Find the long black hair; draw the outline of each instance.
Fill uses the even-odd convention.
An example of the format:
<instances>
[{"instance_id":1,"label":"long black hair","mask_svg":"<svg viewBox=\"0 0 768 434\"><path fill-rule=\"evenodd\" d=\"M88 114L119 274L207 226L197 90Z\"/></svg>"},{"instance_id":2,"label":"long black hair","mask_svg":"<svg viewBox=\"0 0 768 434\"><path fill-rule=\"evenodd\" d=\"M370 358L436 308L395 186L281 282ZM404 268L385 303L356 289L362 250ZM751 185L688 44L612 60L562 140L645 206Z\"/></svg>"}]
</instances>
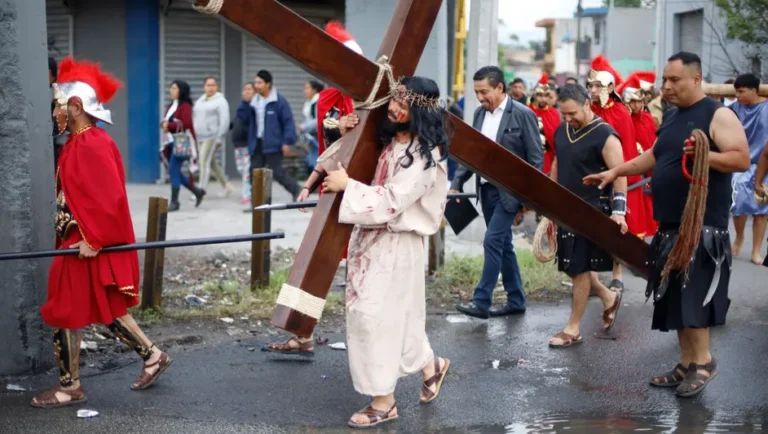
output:
<instances>
[{"instance_id":1,"label":"long black hair","mask_svg":"<svg viewBox=\"0 0 768 434\"><path fill-rule=\"evenodd\" d=\"M175 84L179 89L179 93L178 98L179 104L186 102L193 106L193 103L190 94L190 86L186 81L182 80L174 80L171 85Z\"/></svg>"},{"instance_id":2,"label":"long black hair","mask_svg":"<svg viewBox=\"0 0 768 434\"><path fill-rule=\"evenodd\" d=\"M444 108L424 108L412 103L409 107L410 113L410 119L408 123L408 130L412 137L411 142L405 152L407 161L402 163L402 167L410 167L414 160L412 146L417 136L420 145L418 151L426 161L425 170L436 165L432 152L436 147L440 147L441 155L440 161L446 160L452 133L452 126L446 122L447 117ZM436 82L428 78L415 76L402 79L401 83L405 88L425 97L439 99L440 91ZM385 113L385 118L379 132L379 142L381 146L388 146L396 134L397 130Z\"/></svg>"}]
</instances>

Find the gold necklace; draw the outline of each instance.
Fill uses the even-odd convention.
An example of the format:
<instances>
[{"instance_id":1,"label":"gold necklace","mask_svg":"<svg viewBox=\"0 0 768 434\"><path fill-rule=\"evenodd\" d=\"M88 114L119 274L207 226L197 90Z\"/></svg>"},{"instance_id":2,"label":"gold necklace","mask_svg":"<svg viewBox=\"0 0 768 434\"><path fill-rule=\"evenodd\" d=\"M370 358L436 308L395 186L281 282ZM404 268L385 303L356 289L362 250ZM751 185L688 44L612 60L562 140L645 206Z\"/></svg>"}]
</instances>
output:
<instances>
[{"instance_id":1,"label":"gold necklace","mask_svg":"<svg viewBox=\"0 0 768 434\"><path fill-rule=\"evenodd\" d=\"M72 136L76 136L85 132L93 127L93 124L90 124L83 127L72 133Z\"/></svg>"},{"instance_id":2,"label":"gold necklace","mask_svg":"<svg viewBox=\"0 0 768 434\"><path fill-rule=\"evenodd\" d=\"M603 124L600 118L595 117L592 121L583 127L578 130L574 130L574 134L577 134L594 123L595 125L582 135L576 138L575 140L571 138L570 128L569 124L566 128L567 137L571 144L575 143L588 135L594 130L598 127Z\"/></svg>"}]
</instances>

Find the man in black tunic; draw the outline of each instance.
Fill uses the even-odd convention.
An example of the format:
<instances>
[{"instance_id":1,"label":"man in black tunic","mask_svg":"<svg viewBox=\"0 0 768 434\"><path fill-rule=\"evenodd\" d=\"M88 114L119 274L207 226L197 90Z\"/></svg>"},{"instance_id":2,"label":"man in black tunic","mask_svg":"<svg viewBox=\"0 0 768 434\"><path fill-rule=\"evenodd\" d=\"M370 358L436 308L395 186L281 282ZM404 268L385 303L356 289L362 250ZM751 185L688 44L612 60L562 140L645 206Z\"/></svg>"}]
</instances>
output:
<instances>
[{"instance_id":1,"label":"man in black tunic","mask_svg":"<svg viewBox=\"0 0 768 434\"><path fill-rule=\"evenodd\" d=\"M666 99L678 108L664 119L652 152L648 152L618 167L585 179L589 183L596 183L603 187L618 177L652 172L652 194L654 214L661 225L651 245L648 265L650 270L646 296L654 295L653 329L664 331L677 330L681 354L680 362L670 371L650 379L651 386L676 387L677 395L683 397L695 396L717 375L718 367L710 352L710 327L724 325L730 302L728 292L731 264L731 248L728 229L732 192L730 174L747 170L750 164L749 149L745 132L735 113L716 100L706 96L701 87L702 75L700 58L693 53L681 52L669 58L664 70L662 91ZM687 276L674 270L664 283L660 277L677 237L690 185L681 169L683 153L689 154L688 171L693 174L694 148L685 144L695 129L703 130L709 141L709 182L702 229Z\"/></svg>"},{"instance_id":2,"label":"man in black tunic","mask_svg":"<svg viewBox=\"0 0 768 434\"><path fill-rule=\"evenodd\" d=\"M615 130L591 111L591 100L586 89L579 84L570 84L561 89L558 99L560 110L565 121L556 130L554 139L555 157L550 175L552 179L593 206L608 214L620 227L622 232L626 232L626 177L617 178L610 189L601 192L596 186L583 184L584 177L598 173L608 168L613 168L623 163L622 145ZM613 270L613 260L611 255L581 236L563 228L558 228L557 268L571 277L573 285L572 306L571 316L564 330L554 335L549 341L551 347L566 347L583 342L579 326L592 288L603 303L603 329L608 330L614 325L622 294L610 290L599 281L597 272Z\"/></svg>"}]
</instances>

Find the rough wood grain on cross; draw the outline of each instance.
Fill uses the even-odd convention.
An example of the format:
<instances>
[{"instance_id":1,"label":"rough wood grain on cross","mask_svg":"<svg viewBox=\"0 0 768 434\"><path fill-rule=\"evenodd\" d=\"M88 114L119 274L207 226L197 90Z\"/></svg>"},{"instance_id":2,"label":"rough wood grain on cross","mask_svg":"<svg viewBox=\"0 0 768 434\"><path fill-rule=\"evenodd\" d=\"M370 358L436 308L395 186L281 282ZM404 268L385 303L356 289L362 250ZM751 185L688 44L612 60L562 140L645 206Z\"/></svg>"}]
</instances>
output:
<instances>
[{"instance_id":1,"label":"rough wood grain on cross","mask_svg":"<svg viewBox=\"0 0 768 434\"><path fill-rule=\"evenodd\" d=\"M643 241L629 234L621 234L616 224L603 214L554 182L530 165L454 116L449 114L455 126L454 138L450 146L452 157L501 188L515 194L544 215L580 234L609 251L639 274L647 274L646 258L647 246ZM355 53L275 0L226 0L219 13L222 17L259 38L312 74L324 80L357 100L365 100L374 84L379 69L375 63ZM302 336L310 336L319 317L317 306L327 295L343 251L349 240L352 226L337 223L341 195L323 194L313 215L284 288L292 289L291 307L278 303L272 321L273 325ZM388 54L395 77L413 75L443 0L399 0L376 58ZM351 178L368 183L372 180L379 152L376 133L384 112L382 108L371 111L359 110L360 123L342 142L343 162ZM377 98L386 94L388 86L383 85ZM197 0L203 7L209 0Z\"/></svg>"}]
</instances>

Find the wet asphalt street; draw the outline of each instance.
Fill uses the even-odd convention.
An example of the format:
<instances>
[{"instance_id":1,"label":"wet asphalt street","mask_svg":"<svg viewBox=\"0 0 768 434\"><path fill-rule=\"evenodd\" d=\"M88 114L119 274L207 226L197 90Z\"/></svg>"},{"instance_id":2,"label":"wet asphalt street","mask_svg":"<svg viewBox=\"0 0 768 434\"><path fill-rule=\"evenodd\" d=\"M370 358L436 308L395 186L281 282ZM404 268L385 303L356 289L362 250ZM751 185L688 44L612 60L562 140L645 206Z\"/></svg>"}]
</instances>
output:
<instances>
[{"instance_id":1,"label":"wet asphalt street","mask_svg":"<svg viewBox=\"0 0 768 434\"><path fill-rule=\"evenodd\" d=\"M644 281L625 275L626 293L615 329L615 340L598 339L591 334L599 327L600 303L592 298L582 325L585 343L570 349L549 350L546 339L562 327L570 310L567 304L531 304L526 315L481 321L457 315L429 317L429 335L436 353L454 362L439 398L427 407L418 405L419 377L403 378L396 393L401 418L378 432L423 433L517 433L540 432L598 433L627 432L768 432L768 378L765 357L768 351L768 268L750 264L743 255L734 261L728 325L713 332L713 353L720 363L720 374L697 399L676 399L673 391L649 388L648 377L668 370L677 362L676 335L650 331L651 304L644 304ZM368 401L353 391L344 352L318 346L314 361L280 358L249 349L263 345L267 338L251 338L174 353L175 361L160 383L145 392L133 392L127 387L138 373L138 364L83 380L90 402L82 407L102 412L95 420L76 419L76 408L41 411L27 406L32 393L0 393L0 434L9 433L345 433L348 417ZM55 383L55 376L47 375L21 381L22 386L32 389ZM343 334L325 334L332 342L343 341Z\"/></svg>"}]
</instances>

